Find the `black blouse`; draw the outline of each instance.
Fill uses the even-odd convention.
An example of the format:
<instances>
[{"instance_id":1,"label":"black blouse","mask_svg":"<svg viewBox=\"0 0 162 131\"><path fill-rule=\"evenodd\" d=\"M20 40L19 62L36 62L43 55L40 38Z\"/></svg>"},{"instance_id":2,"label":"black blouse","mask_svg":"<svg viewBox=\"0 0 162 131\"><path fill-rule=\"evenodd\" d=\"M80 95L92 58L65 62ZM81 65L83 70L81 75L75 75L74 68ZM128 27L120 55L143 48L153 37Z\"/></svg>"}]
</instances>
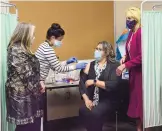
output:
<instances>
[{"instance_id":1,"label":"black blouse","mask_svg":"<svg viewBox=\"0 0 162 131\"><path fill-rule=\"evenodd\" d=\"M115 100L117 97L117 93L118 89L121 79L121 77L116 75L116 70L119 65L119 63L117 62L111 63L113 62L108 61L105 69L101 74L98 80L106 82L105 83L105 89L99 88L99 101L106 100ZM95 61L94 61L90 63L90 67L88 75L83 72L83 70L81 70L80 74L80 78L79 87L81 95L85 94L90 98L88 99L93 100L93 98L95 86L93 85L87 88L86 88L85 84L86 80L91 79L95 79L96 77L94 66L95 65Z\"/></svg>"}]
</instances>

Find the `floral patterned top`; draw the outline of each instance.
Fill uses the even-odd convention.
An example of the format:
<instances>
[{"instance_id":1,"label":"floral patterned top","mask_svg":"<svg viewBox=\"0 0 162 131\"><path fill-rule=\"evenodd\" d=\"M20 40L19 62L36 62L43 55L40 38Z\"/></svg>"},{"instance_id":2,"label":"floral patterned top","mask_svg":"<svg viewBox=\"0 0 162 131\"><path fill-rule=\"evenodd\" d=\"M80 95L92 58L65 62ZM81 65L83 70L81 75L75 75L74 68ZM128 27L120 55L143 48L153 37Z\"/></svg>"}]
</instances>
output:
<instances>
[{"instance_id":1,"label":"floral patterned top","mask_svg":"<svg viewBox=\"0 0 162 131\"><path fill-rule=\"evenodd\" d=\"M21 125L31 123L33 123L36 117L42 117L43 113L40 103L41 103L40 85L39 80L40 82L40 67L39 62L35 56L27 53L22 47L19 43L15 43L12 47L8 48L8 53L7 62L8 68L6 86L6 93L7 113L7 119L8 121L17 125Z\"/></svg>"},{"instance_id":2,"label":"floral patterned top","mask_svg":"<svg viewBox=\"0 0 162 131\"><path fill-rule=\"evenodd\" d=\"M96 80L98 80L102 73L105 69L107 65L107 63L105 63L101 69L99 66L99 64L96 60L94 67L96 76ZM93 105L96 106L99 104L99 89L96 85L95 87L93 99Z\"/></svg>"}]
</instances>

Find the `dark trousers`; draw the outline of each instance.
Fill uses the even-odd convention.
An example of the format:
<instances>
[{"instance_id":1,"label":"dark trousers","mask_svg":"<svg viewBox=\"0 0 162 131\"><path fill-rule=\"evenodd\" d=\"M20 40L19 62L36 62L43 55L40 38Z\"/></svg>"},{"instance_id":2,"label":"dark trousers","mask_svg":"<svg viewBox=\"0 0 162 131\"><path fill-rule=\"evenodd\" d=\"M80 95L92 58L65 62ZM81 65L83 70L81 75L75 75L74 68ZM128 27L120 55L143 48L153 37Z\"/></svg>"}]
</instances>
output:
<instances>
[{"instance_id":1,"label":"dark trousers","mask_svg":"<svg viewBox=\"0 0 162 131\"><path fill-rule=\"evenodd\" d=\"M35 119L34 123L27 124L23 125L17 125L15 131L41 131L41 118L36 118L38 119Z\"/></svg>"},{"instance_id":2,"label":"dark trousers","mask_svg":"<svg viewBox=\"0 0 162 131\"><path fill-rule=\"evenodd\" d=\"M110 102L106 102L108 101L104 102L101 102L91 110L90 110L85 106L81 107L79 111L79 115L81 119L81 120L85 127L86 127L87 131L102 131L103 123L104 125L104 120L108 114L112 112L112 110L113 110L111 105Z\"/></svg>"}]
</instances>

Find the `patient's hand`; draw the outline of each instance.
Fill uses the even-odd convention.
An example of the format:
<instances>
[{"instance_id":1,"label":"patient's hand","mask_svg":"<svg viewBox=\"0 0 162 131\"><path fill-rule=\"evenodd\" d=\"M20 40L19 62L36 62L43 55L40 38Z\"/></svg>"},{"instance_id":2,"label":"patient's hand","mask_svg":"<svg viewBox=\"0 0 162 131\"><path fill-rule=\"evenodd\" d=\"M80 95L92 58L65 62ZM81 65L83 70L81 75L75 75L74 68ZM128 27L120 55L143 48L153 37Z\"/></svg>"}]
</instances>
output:
<instances>
[{"instance_id":1,"label":"patient's hand","mask_svg":"<svg viewBox=\"0 0 162 131\"><path fill-rule=\"evenodd\" d=\"M85 103L86 106L90 111L93 107L93 102L91 100L87 99L86 98Z\"/></svg>"},{"instance_id":2,"label":"patient's hand","mask_svg":"<svg viewBox=\"0 0 162 131\"><path fill-rule=\"evenodd\" d=\"M94 80L87 80L85 83L85 84L87 88L92 85L94 85Z\"/></svg>"}]
</instances>

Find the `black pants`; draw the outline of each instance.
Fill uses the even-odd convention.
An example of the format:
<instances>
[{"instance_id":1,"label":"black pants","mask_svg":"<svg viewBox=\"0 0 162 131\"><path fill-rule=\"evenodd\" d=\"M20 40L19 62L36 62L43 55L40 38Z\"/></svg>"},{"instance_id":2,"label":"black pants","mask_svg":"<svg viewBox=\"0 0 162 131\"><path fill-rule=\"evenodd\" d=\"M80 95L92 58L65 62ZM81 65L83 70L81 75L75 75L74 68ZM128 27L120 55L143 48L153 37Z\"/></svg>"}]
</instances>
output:
<instances>
[{"instance_id":1,"label":"black pants","mask_svg":"<svg viewBox=\"0 0 162 131\"><path fill-rule=\"evenodd\" d=\"M104 123L104 119L107 117L104 117L110 114L108 113L111 113L113 109L111 104L109 103L111 102L104 101L106 102L101 102L95 107L91 110L90 110L85 106L81 107L79 111L79 115L81 119L82 123L83 123L87 130L88 131L102 131L102 128Z\"/></svg>"},{"instance_id":2,"label":"black pants","mask_svg":"<svg viewBox=\"0 0 162 131\"><path fill-rule=\"evenodd\" d=\"M35 119L34 123L27 124L23 125L17 125L15 131L41 131L41 118L36 118L38 119Z\"/></svg>"}]
</instances>

